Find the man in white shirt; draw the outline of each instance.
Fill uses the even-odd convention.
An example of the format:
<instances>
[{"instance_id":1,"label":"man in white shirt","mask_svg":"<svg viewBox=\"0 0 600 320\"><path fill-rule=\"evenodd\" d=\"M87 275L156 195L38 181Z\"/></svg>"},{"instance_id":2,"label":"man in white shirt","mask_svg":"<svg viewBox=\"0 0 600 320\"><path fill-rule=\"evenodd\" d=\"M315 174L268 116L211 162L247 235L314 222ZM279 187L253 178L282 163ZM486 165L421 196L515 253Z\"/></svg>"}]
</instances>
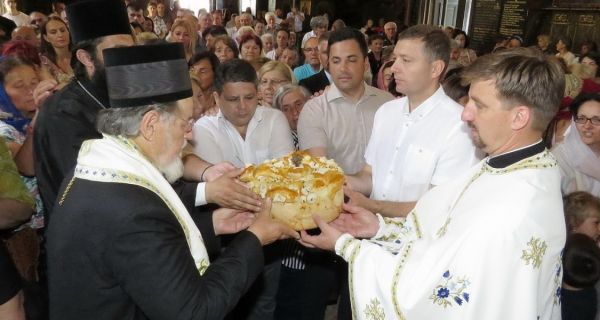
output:
<instances>
[{"instance_id":1,"label":"man in white shirt","mask_svg":"<svg viewBox=\"0 0 600 320\"><path fill-rule=\"evenodd\" d=\"M396 90L405 94L403 98L391 101L383 105L376 114L371 138L365 154L366 165L357 175L348 177L349 187L346 191L352 203L387 216L404 216L410 212L421 195L434 186L441 184L464 172L477 162L476 149L468 135L468 127L459 119L463 108L445 94L439 80L443 75L449 60L450 46L448 37L436 27L424 25L416 25L400 34L394 52L396 59L392 68L396 82Z\"/></svg>"},{"instance_id":2,"label":"man in white shirt","mask_svg":"<svg viewBox=\"0 0 600 320\"><path fill-rule=\"evenodd\" d=\"M282 112L275 109L258 106L256 87L256 73L249 63L237 59L219 66L215 78L215 99L220 107L218 115L202 117L194 124L194 152L198 155L206 156L206 161L213 163L228 161L238 167L243 167L249 164L257 164L269 159L280 157L294 150L290 129L286 119Z\"/></svg>"},{"instance_id":3,"label":"man in white shirt","mask_svg":"<svg viewBox=\"0 0 600 320\"><path fill-rule=\"evenodd\" d=\"M17 9L17 0L4 0L4 4L6 12L2 16L11 20L14 21L17 27L29 25L30 24L30 20L29 16L22 12Z\"/></svg>"},{"instance_id":4,"label":"man in white shirt","mask_svg":"<svg viewBox=\"0 0 600 320\"><path fill-rule=\"evenodd\" d=\"M472 168L440 186L433 188L420 198L414 210L405 218L385 218L358 207L344 205L348 212L329 225L318 219L321 235L312 237L303 232L302 241L316 247L332 250L349 262L349 280L354 319L404 319L487 320L526 319L555 320L561 317L562 252L566 232L560 188L560 172L555 159L544 146L541 135L556 113L564 91L564 75L560 64L534 49L515 48L480 57L462 73L463 81L470 83L469 100L462 113L462 119L468 124L473 143L490 156Z\"/></svg>"},{"instance_id":5,"label":"man in white shirt","mask_svg":"<svg viewBox=\"0 0 600 320\"><path fill-rule=\"evenodd\" d=\"M251 64L244 60L234 59L219 66L215 75L214 85L216 90L214 96L221 111L215 116L209 116L201 118L196 122L193 129L194 141L194 152L198 155L207 156L206 161L213 163L228 161L238 167L243 167L248 164L257 164L269 159L280 157L294 150L292 135L287 119L281 111L276 109L258 106L257 89L257 74ZM262 276L255 284L234 312L234 319L272 319L275 309L275 299L278 289L278 282L281 263L273 254L266 253L269 261L266 265Z\"/></svg>"}]
</instances>

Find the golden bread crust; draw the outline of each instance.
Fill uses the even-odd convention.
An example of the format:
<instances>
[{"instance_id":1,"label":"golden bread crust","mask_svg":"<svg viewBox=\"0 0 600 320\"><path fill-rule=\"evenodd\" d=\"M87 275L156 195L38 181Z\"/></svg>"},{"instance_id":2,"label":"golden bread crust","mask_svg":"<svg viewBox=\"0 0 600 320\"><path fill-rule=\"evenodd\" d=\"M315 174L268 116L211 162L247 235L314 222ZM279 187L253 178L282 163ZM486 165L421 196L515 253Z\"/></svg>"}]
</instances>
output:
<instances>
[{"instance_id":1,"label":"golden bread crust","mask_svg":"<svg viewBox=\"0 0 600 320\"><path fill-rule=\"evenodd\" d=\"M342 188L344 183L343 171L333 160L329 160L323 157L318 158L310 156L307 152L297 151L280 158L266 161L262 164L248 166L240 177L240 181L246 183L251 189L262 197L270 197L273 202L271 213L273 217L285 223L296 230L302 230L311 229L316 227L311 215L316 214L328 222L333 220L339 216L344 197Z\"/></svg>"}]
</instances>

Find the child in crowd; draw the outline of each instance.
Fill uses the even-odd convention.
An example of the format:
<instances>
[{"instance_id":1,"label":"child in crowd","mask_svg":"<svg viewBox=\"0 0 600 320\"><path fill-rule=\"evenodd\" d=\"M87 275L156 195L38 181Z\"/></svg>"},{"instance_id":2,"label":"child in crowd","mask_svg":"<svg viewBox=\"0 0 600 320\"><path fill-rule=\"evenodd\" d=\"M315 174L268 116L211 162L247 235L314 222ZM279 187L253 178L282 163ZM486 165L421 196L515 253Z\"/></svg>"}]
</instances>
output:
<instances>
[{"instance_id":1,"label":"child in crowd","mask_svg":"<svg viewBox=\"0 0 600 320\"><path fill-rule=\"evenodd\" d=\"M563 255L563 283L561 295L562 316L563 320L575 319L579 320L594 319L597 311L597 293L594 287L600 278L600 249L596 243L600 234L600 199L585 192L574 192L564 197L564 204L568 236Z\"/></svg>"}]
</instances>

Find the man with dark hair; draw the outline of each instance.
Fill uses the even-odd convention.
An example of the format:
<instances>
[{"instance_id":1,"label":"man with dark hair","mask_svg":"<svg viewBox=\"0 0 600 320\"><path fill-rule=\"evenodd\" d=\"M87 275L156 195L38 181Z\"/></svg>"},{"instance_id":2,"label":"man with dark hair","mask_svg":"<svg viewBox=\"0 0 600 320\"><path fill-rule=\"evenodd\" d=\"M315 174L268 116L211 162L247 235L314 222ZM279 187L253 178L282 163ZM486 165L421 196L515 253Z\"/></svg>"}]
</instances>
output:
<instances>
[{"instance_id":1,"label":"man with dark hair","mask_svg":"<svg viewBox=\"0 0 600 320\"><path fill-rule=\"evenodd\" d=\"M328 40L331 32L324 32L319 38L318 44L319 58L322 68L318 73L306 78L299 81L299 84L303 86L309 90L313 94L320 91L325 89L330 83L331 76L328 71Z\"/></svg>"},{"instance_id":2,"label":"man with dark hair","mask_svg":"<svg viewBox=\"0 0 600 320\"><path fill-rule=\"evenodd\" d=\"M331 76L332 83L327 91L321 95L308 101L301 112L298 121L298 132L300 149L305 150L313 156L324 156L337 162L346 174L354 174L364 166L364 155L367 144L370 138L375 114L381 105L394 98L391 94L373 87L365 83L364 78L365 72L368 68L367 47L364 36L360 31L350 28L343 28L330 33L328 44L328 70ZM336 268L332 257L322 253L306 253L307 264L316 263L322 265L321 275L326 289L335 282ZM342 288L342 296L339 315L344 318L349 316L347 295ZM310 311L318 311L320 306L316 306Z\"/></svg>"},{"instance_id":3,"label":"man with dark hair","mask_svg":"<svg viewBox=\"0 0 600 320\"><path fill-rule=\"evenodd\" d=\"M179 43L106 49L103 53L107 67L108 93L112 107L99 112L97 126L103 138L84 141L74 172L68 176L47 232L50 305L50 319L223 319L260 273L264 260L261 246L284 237L297 237L297 233L270 217L270 199L257 214L222 208L209 213L192 210L170 186L184 173L180 154L191 134L193 119L191 105L181 103L192 95L189 77L181 77L179 71L186 68L185 52ZM222 252L219 247L218 235L240 232ZM150 68L162 77L148 77L146 73ZM122 87L128 81L139 83L137 87ZM209 261L209 253L220 253L219 258Z\"/></svg>"},{"instance_id":4,"label":"man with dark hair","mask_svg":"<svg viewBox=\"0 0 600 320\"><path fill-rule=\"evenodd\" d=\"M288 47L289 39L289 31L286 29L278 29L275 33L276 43L275 48L269 52L266 53L266 57L272 60L279 60L284 50L284 49Z\"/></svg>"},{"instance_id":5,"label":"man with dark hair","mask_svg":"<svg viewBox=\"0 0 600 320\"><path fill-rule=\"evenodd\" d=\"M259 164L267 160L281 157L294 150L291 130L284 114L279 110L268 107L258 106L257 73L250 63L244 60L234 59L218 66L214 81L215 91L214 96L220 108L218 115L201 117L194 125L194 153L212 163L227 161L238 167L243 167L250 164ZM266 261L264 271L248 294L241 300L240 305L235 311L234 319L273 319L281 263L277 256L268 251L265 253Z\"/></svg>"},{"instance_id":6,"label":"man with dark hair","mask_svg":"<svg viewBox=\"0 0 600 320\"><path fill-rule=\"evenodd\" d=\"M477 160L476 149L469 138L467 127L459 118L463 108L445 94L440 82L448 64L450 51L449 38L437 27L425 25L416 25L399 34L394 53L396 59L392 68L396 82L396 90L404 94L403 98L391 101L382 106L375 117L372 135L364 156L367 165L354 175L348 177L350 187L346 191L352 203L387 216L404 216L410 212L421 195L434 186L441 184L469 169Z\"/></svg>"},{"instance_id":7,"label":"man with dark hair","mask_svg":"<svg viewBox=\"0 0 600 320\"><path fill-rule=\"evenodd\" d=\"M353 313L356 319L447 319L451 320L498 319L560 319L561 257L566 232L560 185L560 173L556 161L544 146L542 134L558 108L564 92L564 74L560 65L537 50L516 48L480 57L463 72L463 80L470 85L469 101L462 111L462 120L468 124L473 142L489 155L486 159L441 185L426 192L406 218L384 218L360 207L344 205L347 212L330 225L317 218L322 234L312 237L303 232L302 241L312 246L335 251L349 263ZM400 40L397 46L397 59L409 59ZM428 151L416 149L424 160L428 155ZM413 42L411 51L419 44ZM446 144L440 138L437 144Z\"/></svg>"}]
</instances>

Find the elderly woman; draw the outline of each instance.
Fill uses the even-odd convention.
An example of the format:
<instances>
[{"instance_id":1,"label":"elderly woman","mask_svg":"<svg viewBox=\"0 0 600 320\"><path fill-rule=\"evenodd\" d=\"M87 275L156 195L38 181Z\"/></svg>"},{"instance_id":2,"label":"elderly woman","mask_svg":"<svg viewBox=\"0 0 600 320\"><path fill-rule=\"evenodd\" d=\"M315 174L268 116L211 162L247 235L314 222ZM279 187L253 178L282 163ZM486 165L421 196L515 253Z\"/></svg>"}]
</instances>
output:
<instances>
[{"instance_id":1,"label":"elderly woman","mask_svg":"<svg viewBox=\"0 0 600 320\"><path fill-rule=\"evenodd\" d=\"M249 62L253 62L259 59L262 55L262 42L260 38L254 34L249 34L242 37L239 43L240 58Z\"/></svg>"},{"instance_id":2,"label":"elderly woman","mask_svg":"<svg viewBox=\"0 0 600 320\"><path fill-rule=\"evenodd\" d=\"M299 115L304 105L311 96L310 92L302 86L295 84L287 84L278 88L273 99L273 107L282 111L287 119L291 130L295 148L298 150L299 148L297 132L297 126Z\"/></svg>"},{"instance_id":3,"label":"elderly woman","mask_svg":"<svg viewBox=\"0 0 600 320\"><path fill-rule=\"evenodd\" d=\"M552 151L558 162L561 170L562 180L562 192L566 194L576 191L586 191L600 198L600 93L593 93L591 94L582 94L576 98L570 107L573 117L572 123L566 134L563 142L555 146Z\"/></svg>"},{"instance_id":4,"label":"elderly woman","mask_svg":"<svg viewBox=\"0 0 600 320\"><path fill-rule=\"evenodd\" d=\"M263 33L260 37L263 44L262 55L266 56L267 53L272 51L274 47L274 38L272 34L268 33L264 34ZM270 59L273 60L275 59Z\"/></svg>"},{"instance_id":5,"label":"elderly woman","mask_svg":"<svg viewBox=\"0 0 600 320\"><path fill-rule=\"evenodd\" d=\"M329 22L326 16L314 16L310 21L310 26L312 30L312 31L306 33L303 38L301 43L303 48L305 42L312 37L314 37L318 38L324 33L328 30L328 26Z\"/></svg>"},{"instance_id":6,"label":"elderly woman","mask_svg":"<svg viewBox=\"0 0 600 320\"><path fill-rule=\"evenodd\" d=\"M258 84L259 82L258 90L262 106L271 107L273 103L273 98L277 90L284 85L296 82L292 71L288 65L283 62L277 61L269 61L260 68L258 72Z\"/></svg>"}]
</instances>

